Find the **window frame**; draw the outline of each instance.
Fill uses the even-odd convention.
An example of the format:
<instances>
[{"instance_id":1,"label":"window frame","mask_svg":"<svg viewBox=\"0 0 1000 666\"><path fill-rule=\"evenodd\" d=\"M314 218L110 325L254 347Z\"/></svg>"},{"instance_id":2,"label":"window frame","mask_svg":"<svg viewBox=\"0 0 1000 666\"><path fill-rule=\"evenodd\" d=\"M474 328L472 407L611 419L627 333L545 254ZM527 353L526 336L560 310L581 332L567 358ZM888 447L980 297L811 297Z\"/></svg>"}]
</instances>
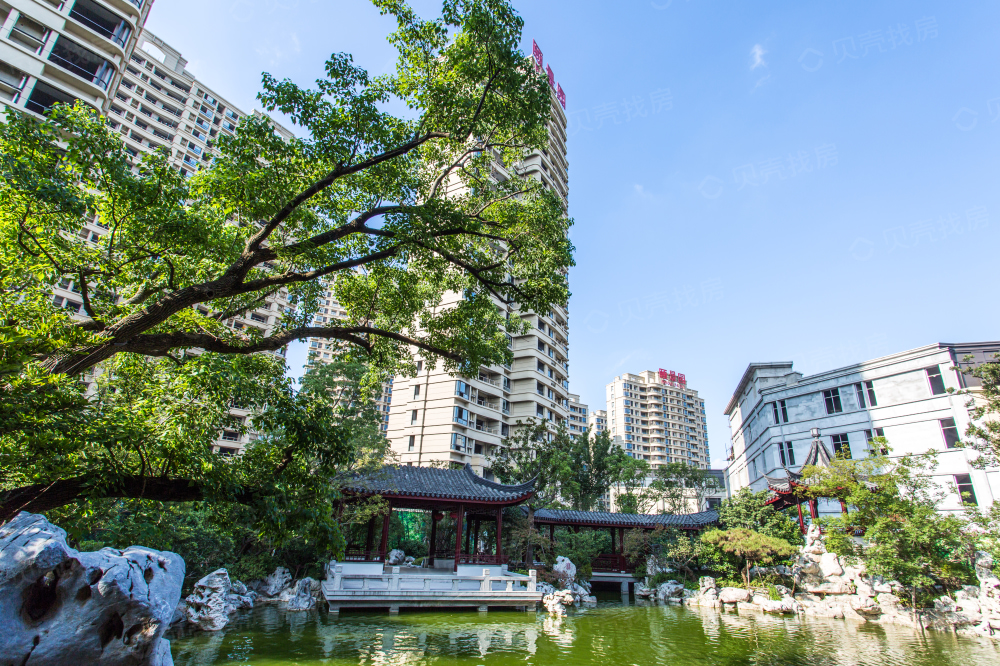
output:
<instances>
[{"instance_id":1,"label":"window frame","mask_svg":"<svg viewBox=\"0 0 1000 666\"><path fill-rule=\"evenodd\" d=\"M843 413L843 405L842 398L840 394L839 387L835 387L835 388L824 390L823 393L827 414L828 415Z\"/></svg>"},{"instance_id":2,"label":"window frame","mask_svg":"<svg viewBox=\"0 0 1000 666\"><path fill-rule=\"evenodd\" d=\"M838 456L845 460L849 459L853 459L850 444L848 433L839 433L831 436L831 441L834 451L834 457ZM846 450L846 456L840 454Z\"/></svg>"},{"instance_id":3,"label":"window frame","mask_svg":"<svg viewBox=\"0 0 1000 666\"><path fill-rule=\"evenodd\" d=\"M944 384L943 375L939 365L924 368L925 375L927 379L929 388L932 396L935 396L947 394L947 390Z\"/></svg>"}]
</instances>

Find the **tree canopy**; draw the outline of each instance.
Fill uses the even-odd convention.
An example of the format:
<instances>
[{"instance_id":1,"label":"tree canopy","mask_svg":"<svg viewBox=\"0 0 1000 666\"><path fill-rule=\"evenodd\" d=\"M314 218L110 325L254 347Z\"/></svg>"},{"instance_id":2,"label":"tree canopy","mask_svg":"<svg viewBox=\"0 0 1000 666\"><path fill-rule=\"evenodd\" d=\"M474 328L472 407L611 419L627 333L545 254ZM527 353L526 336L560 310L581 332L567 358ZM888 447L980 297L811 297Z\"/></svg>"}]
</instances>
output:
<instances>
[{"instance_id":1,"label":"tree canopy","mask_svg":"<svg viewBox=\"0 0 1000 666\"><path fill-rule=\"evenodd\" d=\"M526 152L546 146L552 99L546 78L518 48L523 21L504 0L445 0L440 19L422 20L403 1L373 0L381 12L395 16L398 29L388 38L399 52L396 70L373 78L342 52L329 57L325 76L309 88L265 74L259 98L266 110L283 112L299 128L294 139L279 137L267 117L244 117L233 137L218 137L218 155L210 166L185 179L159 153L133 158L104 120L83 107L56 107L41 121L11 112L0 133L0 521L19 509L46 510L88 496L182 499L260 497L262 487L306 482L292 470L349 461L354 450L322 392L307 391L299 398L285 380L282 359L266 353L308 336L340 341L350 362L364 365L370 387L388 372L413 373L417 358L458 372L511 360L508 338L527 326L509 311L545 311L568 300L566 272L573 258L563 201L517 167ZM228 421L231 404L248 406L271 436L248 448L241 462L212 458L211 441ZM226 324L278 294L293 304L267 333ZM82 299L82 319L55 306L51 294L58 284L72 283ZM315 325L320 295L331 287L347 319ZM88 219L107 229L95 243L77 234ZM510 179L493 179L495 161L507 165Z\"/></svg>"}]
</instances>

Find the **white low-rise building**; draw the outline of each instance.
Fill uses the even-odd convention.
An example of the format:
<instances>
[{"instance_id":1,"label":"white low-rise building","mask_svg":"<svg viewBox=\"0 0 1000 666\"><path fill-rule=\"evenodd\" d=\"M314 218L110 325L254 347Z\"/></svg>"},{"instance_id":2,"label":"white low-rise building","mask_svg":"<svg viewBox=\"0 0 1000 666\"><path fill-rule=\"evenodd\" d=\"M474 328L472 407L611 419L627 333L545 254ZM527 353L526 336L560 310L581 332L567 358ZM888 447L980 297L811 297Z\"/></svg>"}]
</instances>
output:
<instances>
[{"instance_id":1,"label":"white low-rise building","mask_svg":"<svg viewBox=\"0 0 1000 666\"><path fill-rule=\"evenodd\" d=\"M938 343L810 376L793 371L792 362L750 363L725 411L730 421L731 443L725 481L731 494L746 486L759 491L767 488L766 475L784 477L783 468L798 472L814 438L818 438L831 455L853 458L869 456L874 438L885 437L892 457L934 451L938 453L934 479L950 492L940 507L942 511L961 511L964 500L986 510L1000 494L1000 468L975 469L972 464L979 454L961 441L970 420L967 406L970 397L957 392L978 389L979 381L957 369L996 360L1000 342L950 344ZM840 512L839 502L820 502L820 513Z\"/></svg>"}]
</instances>

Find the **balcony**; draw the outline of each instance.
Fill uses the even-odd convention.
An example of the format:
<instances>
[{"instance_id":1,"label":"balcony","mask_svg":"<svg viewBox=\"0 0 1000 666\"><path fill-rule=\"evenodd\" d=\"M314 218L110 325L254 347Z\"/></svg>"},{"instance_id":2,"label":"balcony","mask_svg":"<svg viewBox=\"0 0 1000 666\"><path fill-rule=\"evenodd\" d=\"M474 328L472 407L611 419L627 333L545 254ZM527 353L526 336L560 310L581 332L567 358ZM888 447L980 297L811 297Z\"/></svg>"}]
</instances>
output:
<instances>
[{"instance_id":1,"label":"balcony","mask_svg":"<svg viewBox=\"0 0 1000 666\"><path fill-rule=\"evenodd\" d=\"M8 37L12 42L16 43L32 52L37 54L41 52L50 35L50 30L44 26L21 14L15 24L11 29Z\"/></svg>"},{"instance_id":2,"label":"balcony","mask_svg":"<svg viewBox=\"0 0 1000 666\"><path fill-rule=\"evenodd\" d=\"M480 381L498 388L502 387L501 386L500 382L492 379L490 379L483 375L480 375L476 378Z\"/></svg>"},{"instance_id":3,"label":"balcony","mask_svg":"<svg viewBox=\"0 0 1000 666\"><path fill-rule=\"evenodd\" d=\"M495 435L500 435L500 428L497 426L490 426L482 422L477 422L475 426L475 430Z\"/></svg>"},{"instance_id":4,"label":"balcony","mask_svg":"<svg viewBox=\"0 0 1000 666\"><path fill-rule=\"evenodd\" d=\"M477 405L479 405L495 411L500 411L500 404L498 403L488 401L478 396L475 401Z\"/></svg>"},{"instance_id":5,"label":"balcony","mask_svg":"<svg viewBox=\"0 0 1000 666\"><path fill-rule=\"evenodd\" d=\"M32 112L44 115L48 112L55 103L63 103L72 105L76 102L75 98L41 81L37 81L28 99L25 104L25 108Z\"/></svg>"},{"instance_id":6,"label":"balcony","mask_svg":"<svg viewBox=\"0 0 1000 666\"><path fill-rule=\"evenodd\" d=\"M131 34L131 27L124 19L91 0L77 0L70 11L69 16L84 26L113 42L124 49Z\"/></svg>"},{"instance_id":7,"label":"balcony","mask_svg":"<svg viewBox=\"0 0 1000 666\"><path fill-rule=\"evenodd\" d=\"M21 71L4 63L0 62L0 99L12 103L16 103L19 99L22 91L27 79L27 75Z\"/></svg>"},{"instance_id":8,"label":"balcony","mask_svg":"<svg viewBox=\"0 0 1000 666\"><path fill-rule=\"evenodd\" d=\"M77 76L96 85L106 91L115 71L111 63L98 55L60 34L49 56L48 60Z\"/></svg>"}]
</instances>

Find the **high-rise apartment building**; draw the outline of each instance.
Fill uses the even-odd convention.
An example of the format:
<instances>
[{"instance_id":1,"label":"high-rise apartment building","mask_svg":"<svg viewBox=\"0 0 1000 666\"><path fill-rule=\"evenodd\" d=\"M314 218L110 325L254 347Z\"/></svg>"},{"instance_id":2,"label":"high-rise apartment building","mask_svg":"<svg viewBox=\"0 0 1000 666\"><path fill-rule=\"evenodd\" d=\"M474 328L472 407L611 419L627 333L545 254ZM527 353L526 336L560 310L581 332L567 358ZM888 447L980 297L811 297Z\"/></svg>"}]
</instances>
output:
<instances>
[{"instance_id":1,"label":"high-rise apartment building","mask_svg":"<svg viewBox=\"0 0 1000 666\"><path fill-rule=\"evenodd\" d=\"M521 318L532 326L525 335L513 337L510 342L514 361L508 366L482 366L475 375L464 377L450 375L439 366L431 367L419 362L416 378L395 378L387 435L403 464L426 465L432 462L469 463L478 472L488 475L487 456L518 423L533 419L555 424L567 420L570 415L568 345L568 309L556 306L549 312L520 311L498 302L502 314ZM567 201L568 191L565 97L549 72L553 86L548 148L531 152L516 167L521 175L535 179ZM509 178L511 165L504 165L498 159L493 166L493 178L501 181ZM463 295L449 294L439 307L446 308L455 304ZM541 52L535 47L536 66L541 67Z\"/></svg>"},{"instance_id":2,"label":"high-rise apartment building","mask_svg":"<svg viewBox=\"0 0 1000 666\"><path fill-rule=\"evenodd\" d=\"M79 99L102 113L107 110L154 0L0 0L0 101L3 105L33 114L44 114L55 102L73 103Z\"/></svg>"},{"instance_id":3,"label":"high-rise apartment building","mask_svg":"<svg viewBox=\"0 0 1000 666\"><path fill-rule=\"evenodd\" d=\"M607 410L592 410L588 416L587 424L594 435L599 434L608 430L607 419Z\"/></svg>"},{"instance_id":4,"label":"high-rise apartment building","mask_svg":"<svg viewBox=\"0 0 1000 666\"><path fill-rule=\"evenodd\" d=\"M580 396L575 394L569 394L568 398L569 412L567 422L567 427L570 434L574 436L582 435L588 429L589 411L589 406L580 401Z\"/></svg>"},{"instance_id":5,"label":"high-rise apartment building","mask_svg":"<svg viewBox=\"0 0 1000 666\"><path fill-rule=\"evenodd\" d=\"M710 461L705 407L696 390L687 386L685 376L673 372L649 370L636 374L625 374L618 376L606 386L607 420L612 437L630 456L648 461L654 469L668 462L682 462L707 470Z\"/></svg>"},{"instance_id":6,"label":"high-rise apartment building","mask_svg":"<svg viewBox=\"0 0 1000 666\"><path fill-rule=\"evenodd\" d=\"M760 491L769 488L769 477L786 480L785 469L798 473L814 440L827 449L828 455L854 459L869 456L879 436L887 439L890 457L934 451L938 463L932 479L950 493L940 508L944 511L960 511L965 503L987 509L1000 494L1000 468L977 469L973 464L979 454L961 439L971 419L966 404L970 398L954 392L968 390L975 396L980 381L952 368L968 368L966 357L972 356L972 365L997 361L1000 341L956 344L938 343L809 376L794 371L792 362L750 363L726 408L732 434L726 478L731 493L745 487ZM840 502L820 500L819 514L841 512Z\"/></svg>"}]
</instances>

